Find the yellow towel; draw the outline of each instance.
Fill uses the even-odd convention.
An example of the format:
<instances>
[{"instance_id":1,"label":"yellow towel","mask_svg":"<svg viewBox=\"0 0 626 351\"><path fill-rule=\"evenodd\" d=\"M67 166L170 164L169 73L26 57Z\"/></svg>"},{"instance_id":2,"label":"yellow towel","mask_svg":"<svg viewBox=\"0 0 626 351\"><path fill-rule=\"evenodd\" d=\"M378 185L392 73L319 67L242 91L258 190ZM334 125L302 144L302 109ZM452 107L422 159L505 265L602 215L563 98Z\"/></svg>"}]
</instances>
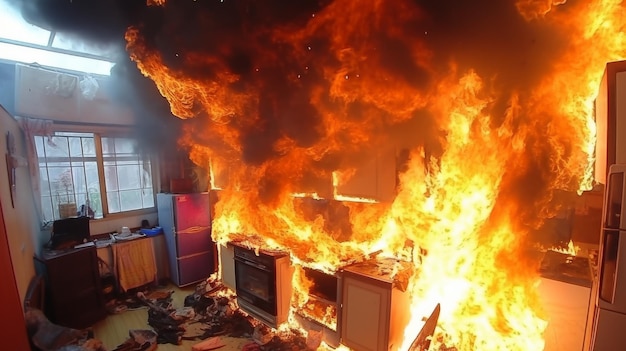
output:
<instances>
[{"instance_id":1,"label":"yellow towel","mask_svg":"<svg viewBox=\"0 0 626 351\"><path fill-rule=\"evenodd\" d=\"M112 245L113 253L113 258L120 288L124 291L154 282L156 281L156 268L154 250L151 240L147 239L138 239L125 242L118 242Z\"/></svg>"}]
</instances>

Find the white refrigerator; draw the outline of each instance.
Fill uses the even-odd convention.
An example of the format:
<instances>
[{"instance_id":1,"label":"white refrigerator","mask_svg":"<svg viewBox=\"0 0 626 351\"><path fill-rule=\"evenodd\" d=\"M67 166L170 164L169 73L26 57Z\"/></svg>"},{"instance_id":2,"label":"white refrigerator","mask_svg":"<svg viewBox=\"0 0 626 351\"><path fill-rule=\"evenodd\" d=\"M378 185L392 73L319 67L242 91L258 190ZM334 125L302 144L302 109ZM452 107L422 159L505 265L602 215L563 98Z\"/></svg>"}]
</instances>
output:
<instances>
[{"instance_id":1,"label":"white refrigerator","mask_svg":"<svg viewBox=\"0 0 626 351\"><path fill-rule=\"evenodd\" d=\"M598 286L595 293L595 305L594 318L592 327L591 350L596 351L612 351L626 348L626 203L625 198L626 182L626 164L615 164L610 166L605 190L602 223L598 263Z\"/></svg>"}]
</instances>

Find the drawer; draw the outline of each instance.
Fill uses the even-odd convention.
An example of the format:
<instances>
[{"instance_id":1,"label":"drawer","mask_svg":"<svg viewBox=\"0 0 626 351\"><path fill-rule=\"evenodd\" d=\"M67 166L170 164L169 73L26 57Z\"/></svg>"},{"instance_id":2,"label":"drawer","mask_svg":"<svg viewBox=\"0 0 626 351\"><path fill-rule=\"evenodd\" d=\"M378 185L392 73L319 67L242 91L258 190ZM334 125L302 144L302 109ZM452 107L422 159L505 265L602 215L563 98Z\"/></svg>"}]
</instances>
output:
<instances>
[{"instance_id":1,"label":"drawer","mask_svg":"<svg viewBox=\"0 0 626 351\"><path fill-rule=\"evenodd\" d=\"M208 251L213 249L215 245L211 237L211 227L194 227L184 231L178 232L176 236L177 252L177 257L182 257Z\"/></svg>"},{"instance_id":2,"label":"drawer","mask_svg":"<svg viewBox=\"0 0 626 351\"><path fill-rule=\"evenodd\" d=\"M197 282L210 276L215 270L214 256L213 251L208 251L203 253L178 259L179 286L185 285Z\"/></svg>"}]
</instances>

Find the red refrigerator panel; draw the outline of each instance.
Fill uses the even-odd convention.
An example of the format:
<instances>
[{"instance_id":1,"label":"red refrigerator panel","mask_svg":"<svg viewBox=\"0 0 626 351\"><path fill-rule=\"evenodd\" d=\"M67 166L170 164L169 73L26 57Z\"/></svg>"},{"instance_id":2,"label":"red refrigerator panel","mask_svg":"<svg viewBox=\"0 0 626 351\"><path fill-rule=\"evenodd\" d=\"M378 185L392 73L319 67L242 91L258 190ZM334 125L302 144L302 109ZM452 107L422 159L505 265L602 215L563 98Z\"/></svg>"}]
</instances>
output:
<instances>
[{"instance_id":1,"label":"red refrigerator panel","mask_svg":"<svg viewBox=\"0 0 626 351\"><path fill-rule=\"evenodd\" d=\"M193 194L177 195L173 197L174 205L175 226L178 232L183 231L191 227L208 227L211 225L210 198L207 193L199 193L197 194Z\"/></svg>"},{"instance_id":2,"label":"red refrigerator panel","mask_svg":"<svg viewBox=\"0 0 626 351\"><path fill-rule=\"evenodd\" d=\"M214 244L211 237L211 227L191 227L183 231L178 231L176 236L177 250L177 256L182 257L214 249L213 248Z\"/></svg>"}]
</instances>

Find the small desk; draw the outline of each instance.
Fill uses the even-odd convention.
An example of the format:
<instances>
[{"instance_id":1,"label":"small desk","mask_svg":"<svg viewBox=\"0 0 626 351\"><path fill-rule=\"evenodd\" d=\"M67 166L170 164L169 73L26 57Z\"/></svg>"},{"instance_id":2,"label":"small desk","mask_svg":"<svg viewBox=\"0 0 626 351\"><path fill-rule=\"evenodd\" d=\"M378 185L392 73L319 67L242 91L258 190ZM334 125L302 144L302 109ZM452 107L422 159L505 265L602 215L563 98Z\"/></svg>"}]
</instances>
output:
<instances>
[{"instance_id":1,"label":"small desk","mask_svg":"<svg viewBox=\"0 0 626 351\"><path fill-rule=\"evenodd\" d=\"M79 329L85 328L106 317L107 313L102 293L96 248L94 246L78 249L56 250L45 250L39 255L34 256L36 265L42 267L46 282L46 309L46 313L52 322L64 326Z\"/></svg>"}]
</instances>

